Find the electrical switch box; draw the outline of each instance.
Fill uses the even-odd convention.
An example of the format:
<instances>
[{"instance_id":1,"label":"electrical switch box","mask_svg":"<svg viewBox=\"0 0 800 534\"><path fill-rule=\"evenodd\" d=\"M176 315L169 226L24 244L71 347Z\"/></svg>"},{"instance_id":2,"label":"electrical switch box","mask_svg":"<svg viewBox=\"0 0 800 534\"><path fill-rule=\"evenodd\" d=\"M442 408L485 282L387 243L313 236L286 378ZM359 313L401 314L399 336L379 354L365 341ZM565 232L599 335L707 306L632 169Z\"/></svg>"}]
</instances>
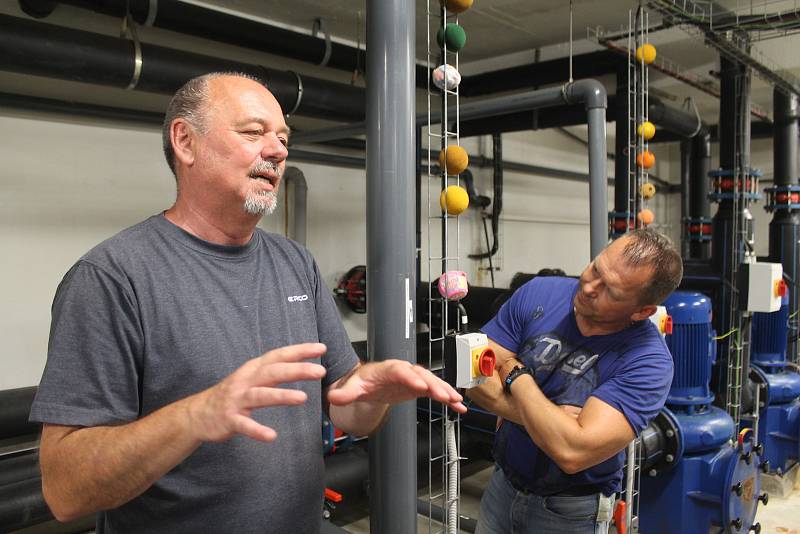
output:
<instances>
[{"instance_id":1,"label":"electrical switch box","mask_svg":"<svg viewBox=\"0 0 800 534\"><path fill-rule=\"evenodd\" d=\"M781 306L781 301L787 290L783 277L782 267L780 263L757 262L741 264L738 280L739 298L739 308L744 311L768 313L778 311Z\"/></svg>"},{"instance_id":2,"label":"electrical switch box","mask_svg":"<svg viewBox=\"0 0 800 534\"><path fill-rule=\"evenodd\" d=\"M493 351L488 345L488 339L486 335L481 333L470 333L446 337L445 343L445 380L456 388L472 388L480 385L494 373L495 355Z\"/></svg>"}]
</instances>

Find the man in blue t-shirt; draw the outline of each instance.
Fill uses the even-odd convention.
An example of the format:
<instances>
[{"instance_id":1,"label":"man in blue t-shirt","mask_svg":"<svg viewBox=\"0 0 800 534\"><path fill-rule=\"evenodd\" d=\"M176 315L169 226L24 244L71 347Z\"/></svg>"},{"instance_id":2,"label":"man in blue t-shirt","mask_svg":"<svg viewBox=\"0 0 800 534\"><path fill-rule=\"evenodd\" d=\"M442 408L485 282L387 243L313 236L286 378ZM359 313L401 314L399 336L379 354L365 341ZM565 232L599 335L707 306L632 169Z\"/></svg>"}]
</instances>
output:
<instances>
[{"instance_id":1,"label":"man in blue t-shirt","mask_svg":"<svg viewBox=\"0 0 800 534\"><path fill-rule=\"evenodd\" d=\"M635 230L610 244L581 274L580 280L556 277L538 277L521 287L483 329L497 355L496 374L482 386L469 391L471 399L500 416L494 451L497 467L482 500L477 534L524 533L550 533L593 534L607 529L612 495L620 489L625 447L663 407L672 379L672 358L656 327L647 319L680 282L682 275L681 257L667 238L650 229Z\"/></svg>"}]
</instances>

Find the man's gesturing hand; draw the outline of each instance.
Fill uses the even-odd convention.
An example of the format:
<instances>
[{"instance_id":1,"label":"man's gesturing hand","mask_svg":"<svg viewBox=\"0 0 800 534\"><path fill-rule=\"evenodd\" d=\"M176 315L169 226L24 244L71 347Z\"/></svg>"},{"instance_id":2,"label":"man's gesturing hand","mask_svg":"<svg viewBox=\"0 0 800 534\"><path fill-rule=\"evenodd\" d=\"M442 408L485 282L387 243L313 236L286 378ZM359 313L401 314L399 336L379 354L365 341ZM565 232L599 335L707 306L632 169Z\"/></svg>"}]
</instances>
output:
<instances>
[{"instance_id":1,"label":"man's gesturing hand","mask_svg":"<svg viewBox=\"0 0 800 534\"><path fill-rule=\"evenodd\" d=\"M218 384L190 398L189 412L200 440L218 442L227 440L238 433L261 441L273 441L277 436L275 430L254 421L250 416L253 410L264 407L286 405L298 405L306 402L307 396L303 391L275 387L281 384L299 381L319 381L327 372L322 365L302 361L321 357L326 351L325 345L318 343L308 343L279 348L250 360Z\"/></svg>"},{"instance_id":2,"label":"man's gesturing hand","mask_svg":"<svg viewBox=\"0 0 800 534\"><path fill-rule=\"evenodd\" d=\"M401 360L386 360L381 362L364 364L358 367L352 375L339 383L328 392L328 401L334 405L345 405L357 401L364 401L389 404L393 404L425 396L448 405L457 412L462 413L468 411L462 403L463 397L448 384L420 366Z\"/></svg>"}]
</instances>

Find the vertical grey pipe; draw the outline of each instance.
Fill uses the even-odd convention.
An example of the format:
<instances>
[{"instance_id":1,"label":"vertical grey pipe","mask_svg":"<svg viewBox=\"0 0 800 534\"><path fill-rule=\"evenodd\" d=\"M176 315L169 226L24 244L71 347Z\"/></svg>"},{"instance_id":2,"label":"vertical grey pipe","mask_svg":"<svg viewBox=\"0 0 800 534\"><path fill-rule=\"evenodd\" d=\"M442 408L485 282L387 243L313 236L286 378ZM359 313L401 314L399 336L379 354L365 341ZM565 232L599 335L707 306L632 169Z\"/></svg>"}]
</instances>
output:
<instances>
[{"instance_id":1,"label":"vertical grey pipe","mask_svg":"<svg viewBox=\"0 0 800 534\"><path fill-rule=\"evenodd\" d=\"M576 81L565 86L563 90L565 100L570 103L580 102L584 103L587 113L589 156L590 201L590 250L591 258L595 257L604 249L608 242L608 230L607 153L606 123L607 93L602 83L592 79L585 79Z\"/></svg>"},{"instance_id":2,"label":"vertical grey pipe","mask_svg":"<svg viewBox=\"0 0 800 534\"><path fill-rule=\"evenodd\" d=\"M415 128L414 69L415 5L412 0L368 0L367 11L367 266L368 351L371 360L394 358L415 362L415 326L411 301L416 282L414 275L414 138ZM376 534L413 534L417 532L416 509L417 474L416 463L416 403L409 401L393 407L384 425L370 440L370 531Z\"/></svg>"},{"instance_id":3,"label":"vertical grey pipe","mask_svg":"<svg viewBox=\"0 0 800 534\"><path fill-rule=\"evenodd\" d=\"M591 258L595 258L606 246L608 242L607 223L608 200L607 179L607 150L605 108L596 107L587 109L589 152L590 206L590 250Z\"/></svg>"},{"instance_id":4,"label":"vertical grey pipe","mask_svg":"<svg viewBox=\"0 0 800 534\"><path fill-rule=\"evenodd\" d=\"M307 184L303 172L296 167L287 166L282 179L286 182L286 195L291 187L293 199L292 206L292 225L289 237L302 245L306 245L307 235Z\"/></svg>"}]
</instances>

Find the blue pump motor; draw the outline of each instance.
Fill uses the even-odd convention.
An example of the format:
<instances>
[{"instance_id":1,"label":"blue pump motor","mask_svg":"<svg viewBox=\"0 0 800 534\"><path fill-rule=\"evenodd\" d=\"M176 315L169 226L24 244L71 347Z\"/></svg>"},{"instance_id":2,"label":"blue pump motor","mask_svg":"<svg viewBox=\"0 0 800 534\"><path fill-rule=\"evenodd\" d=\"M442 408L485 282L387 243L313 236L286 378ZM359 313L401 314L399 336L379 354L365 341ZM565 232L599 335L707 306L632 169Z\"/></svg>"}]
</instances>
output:
<instances>
[{"instance_id":1,"label":"blue pump motor","mask_svg":"<svg viewBox=\"0 0 800 534\"><path fill-rule=\"evenodd\" d=\"M726 412L712 405L714 397L710 390L711 367L716 355L714 333L711 324L711 303L704 294L690 292L674 292L664 304L673 321L673 333L664 338L674 359L674 379L668 396L667 405L641 434L642 452L642 477L640 483L639 530L647 534L726 532L738 534L748 532L753 524L759 499L767 500L760 490L760 459L747 432L736 438L734 422Z\"/></svg>"},{"instance_id":2,"label":"blue pump motor","mask_svg":"<svg viewBox=\"0 0 800 534\"><path fill-rule=\"evenodd\" d=\"M758 436L764 447L764 456L771 470L780 473L785 472L800 460L800 374L788 366L786 355L789 325L789 309L788 296L783 297L781 309L772 313L753 313L751 368L754 381L761 386Z\"/></svg>"}]
</instances>

